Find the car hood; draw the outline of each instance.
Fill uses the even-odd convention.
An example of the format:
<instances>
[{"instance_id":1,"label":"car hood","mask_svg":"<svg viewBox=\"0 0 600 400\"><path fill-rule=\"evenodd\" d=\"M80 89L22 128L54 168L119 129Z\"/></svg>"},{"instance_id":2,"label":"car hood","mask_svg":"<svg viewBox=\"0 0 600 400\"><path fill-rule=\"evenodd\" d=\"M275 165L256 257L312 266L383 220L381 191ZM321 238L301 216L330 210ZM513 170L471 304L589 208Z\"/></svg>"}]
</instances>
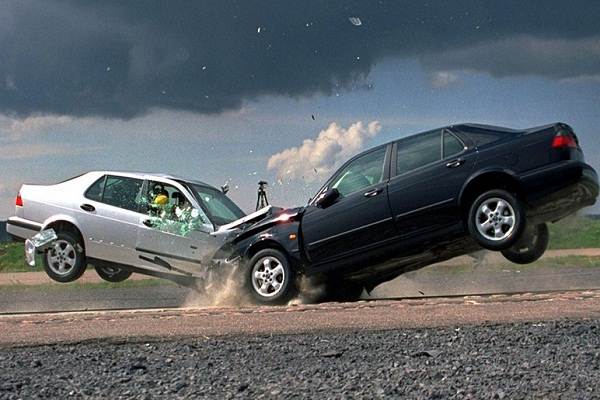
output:
<instances>
[{"instance_id":1,"label":"car hood","mask_svg":"<svg viewBox=\"0 0 600 400\"><path fill-rule=\"evenodd\" d=\"M237 220L225 225L220 226L216 232L225 232L234 230L239 228L243 226L248 226L253 224L263 219L268 215L272 213L274 209L280 210L282 208L275 207L269 205L257 211Z\"/></svg>"},{"instance_id":2,"label":"car hood","mask_svg":"<svg viewBox=\"0 0 600 400\"><path fill-rule=\"evenodd\" d=\"M247 216L220 227L215 233L218 235L229 234L236 232L238 235L243 234L247 234L250 232L258 232L274 225L275 224L295 221L303 209L303 207L285 209L280 207L268 206Z\"/></svg>"}]
</instances>

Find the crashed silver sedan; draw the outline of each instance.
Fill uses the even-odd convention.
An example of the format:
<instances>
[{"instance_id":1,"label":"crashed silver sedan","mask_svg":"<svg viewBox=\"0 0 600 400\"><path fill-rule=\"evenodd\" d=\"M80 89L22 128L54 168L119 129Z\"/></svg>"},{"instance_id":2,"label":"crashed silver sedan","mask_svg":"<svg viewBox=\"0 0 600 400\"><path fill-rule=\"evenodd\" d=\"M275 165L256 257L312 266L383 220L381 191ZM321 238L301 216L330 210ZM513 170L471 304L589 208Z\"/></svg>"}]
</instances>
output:
<instances>
[{"instance_id":1,"label":"crashed silver sedan","mask_svg":"<svg viewBox=\"0 0 600 400\"><path fill-rule=\"evenodd\" d=\"M26 255L30 265L35 265L36 255L41 255L45 272L55 281L70 282L79 278L90 263L100 276L111 283L126 280L133 272L165 278L184 284L203 278L209 265L214 265L213 257L238 227L260 218L271 211L270 206L247 216L226 194L227 188L218 189L202 182L161 174L94 171L54 185L23 185L16 199L16 215L8 219L7 230L13 237L26 239Z\"/></svg>"}]
</instances>

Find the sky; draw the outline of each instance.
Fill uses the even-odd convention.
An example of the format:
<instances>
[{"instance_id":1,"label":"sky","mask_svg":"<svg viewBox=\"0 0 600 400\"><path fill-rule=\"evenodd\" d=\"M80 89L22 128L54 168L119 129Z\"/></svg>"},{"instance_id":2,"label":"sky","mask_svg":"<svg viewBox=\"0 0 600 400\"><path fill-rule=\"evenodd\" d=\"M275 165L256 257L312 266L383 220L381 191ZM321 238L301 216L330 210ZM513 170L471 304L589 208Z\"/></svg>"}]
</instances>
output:
<instances>
[{"instance_id":1,"label":"sky","mask_svg":"<svg viewBox=\"0 0 600 400\"><path fill-rule=\"evenodd\" d=\"M246 212L254 209L258 180L269 181L268 197L272 204L285 206L304 205L341 162L364 149L417 132L465 121L523 128L560 121L570 124L579 136L589 164L600 170L600 2L594 1L356 1L227 1L219 2L157 1L139 2L44 0L1 0L0 5L0 220L14 212L14 198L22 183L54 183L90 170L105 169L174 173L218 186L229 181L230 195Z\"/></svg>"}]
</instances>

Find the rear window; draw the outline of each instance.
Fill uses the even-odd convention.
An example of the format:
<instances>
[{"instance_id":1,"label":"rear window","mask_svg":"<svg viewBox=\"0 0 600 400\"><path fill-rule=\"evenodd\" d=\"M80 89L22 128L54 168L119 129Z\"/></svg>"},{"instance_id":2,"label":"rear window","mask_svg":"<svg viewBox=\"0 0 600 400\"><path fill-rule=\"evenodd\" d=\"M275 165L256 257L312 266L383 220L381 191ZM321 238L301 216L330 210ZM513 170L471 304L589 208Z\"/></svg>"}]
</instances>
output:
<instances>
[{"instance_id":1,"label":"rear window","mask_svg":"<svg viewBox=\"0 0 600 400\"><path fill-rule=\"evenodd\" d=\"M483 146L500 140L506 136L506 133L496 132L477 129L466 131L462 131L467 137L473 141L476 146Z\"/></svg>"}]
</instances>

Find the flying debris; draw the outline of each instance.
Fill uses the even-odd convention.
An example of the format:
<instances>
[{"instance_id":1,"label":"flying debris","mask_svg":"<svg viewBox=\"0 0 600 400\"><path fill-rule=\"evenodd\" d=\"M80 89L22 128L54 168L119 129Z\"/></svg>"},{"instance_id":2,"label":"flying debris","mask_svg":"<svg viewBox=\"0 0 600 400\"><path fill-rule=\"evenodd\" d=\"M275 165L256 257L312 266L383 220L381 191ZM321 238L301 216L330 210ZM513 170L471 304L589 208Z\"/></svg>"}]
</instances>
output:
<instances>
[{"instance_id":1,"label":"flying debris","mask_svg":"<svg viewBox=\"0 0 600 400\"><path fill-rule=\"evenodd\" d=\"M312 121L313 120L315 120L315 118L314 114L311 114Z\"/></svg>"},{"instance_id":2,"label":"flying debris","mask_svg":"<svg viewBox=\"0 0 600 400\"><path fill-rule=\"evenodd\" d=\"M260 25L257 29L257 33L260 34L262 30L262 28Z\"/></svg>"},{"instance_id":3,"label":"flying debris","mask_svg":"<svg viewBox=\"0 0 600 400\"><path fill-rule=\"evenodd\" d=\"M362 24L362 22L360 18L358 17L349 17L349 20L353 25L357 26L361 26Z\"/></svg>"}]
</instances>

